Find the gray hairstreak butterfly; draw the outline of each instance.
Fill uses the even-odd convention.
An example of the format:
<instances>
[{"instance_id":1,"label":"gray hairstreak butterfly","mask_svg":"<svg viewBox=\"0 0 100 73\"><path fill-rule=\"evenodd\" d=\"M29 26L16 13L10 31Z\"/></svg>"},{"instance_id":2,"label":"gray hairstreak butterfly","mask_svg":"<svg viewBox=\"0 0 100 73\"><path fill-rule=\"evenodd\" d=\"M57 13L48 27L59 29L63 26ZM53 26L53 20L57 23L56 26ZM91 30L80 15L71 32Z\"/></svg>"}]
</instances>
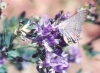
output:
<instances>
[{"instance_id":1,"label":"gray hairstreak butterfly","mask_svg":"<svg viewBox=\"0 0 100 73\"><path fill-rule=\"evenodd\" d=\"M80 11L75 14L66 20L62 22L58 25L59 30L63 36L66 43L66 40L70 41L74 42L73 43L78 41L80 37L80 34L82 30L82 25L86 19L88 12L88 10L84 10Z\"/></svg>"}]
</instances>

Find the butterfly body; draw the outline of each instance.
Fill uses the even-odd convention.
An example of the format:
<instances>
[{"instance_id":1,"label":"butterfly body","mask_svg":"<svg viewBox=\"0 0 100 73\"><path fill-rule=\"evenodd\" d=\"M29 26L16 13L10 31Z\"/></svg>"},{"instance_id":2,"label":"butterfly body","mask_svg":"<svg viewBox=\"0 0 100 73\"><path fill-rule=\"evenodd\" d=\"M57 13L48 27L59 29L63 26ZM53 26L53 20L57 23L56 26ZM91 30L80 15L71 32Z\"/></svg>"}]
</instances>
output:
<instances>
[{"instance_id":1,"label":"butterfly body","mask_svg":"<svg viewBox=\"0 0 100 73\"><path fill-rule=\"evenodd\" d=\"M82 31L82 25L86 19L88 12L87 10L83 10L79 12L77 12L77 13L66 20L62 22L58 25L59 30L65 39L65 37L70 41L78 42L77 41L79 40L81 31Z\"/></svg>"}]
</instances>

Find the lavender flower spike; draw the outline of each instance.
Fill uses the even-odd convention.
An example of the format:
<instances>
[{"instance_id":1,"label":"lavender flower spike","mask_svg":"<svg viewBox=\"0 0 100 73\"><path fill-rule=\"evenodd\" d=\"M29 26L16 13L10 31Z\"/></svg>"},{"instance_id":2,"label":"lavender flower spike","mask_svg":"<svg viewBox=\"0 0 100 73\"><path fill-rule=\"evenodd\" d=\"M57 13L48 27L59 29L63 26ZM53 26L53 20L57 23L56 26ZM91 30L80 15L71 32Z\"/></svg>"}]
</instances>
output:
<instances>
[{"instance_id":1,"label":"lavender flower spike","mask_svg":"<svg viewBox=\"0 0 100 73\"><path fill-rule=\"evenodd\" d=\"M46 60L44 62L44 66L47 67L52 67L52 69L56 72L62 73L68 69L70 65L68 62L67 57L68 57L67 54L62 53L64 54L62 55L58 55L55 53L46 52Z\"/></svg>"}]
</instances>

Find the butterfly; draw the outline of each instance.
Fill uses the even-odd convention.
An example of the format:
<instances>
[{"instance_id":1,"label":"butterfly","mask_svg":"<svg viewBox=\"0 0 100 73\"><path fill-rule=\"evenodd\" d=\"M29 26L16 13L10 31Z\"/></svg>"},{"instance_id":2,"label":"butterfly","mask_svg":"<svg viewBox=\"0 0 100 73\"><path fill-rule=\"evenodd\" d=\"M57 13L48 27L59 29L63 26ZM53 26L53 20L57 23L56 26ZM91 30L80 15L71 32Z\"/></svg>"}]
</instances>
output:
<instances>
[{"instance_id":1,"label":"butterfly","mask_svg":"<svg viewBox=\"0 0 100 73\"><path fill-rule=\"evenodd\" d=\"M70 41L74 43L78 42L78 41L80 38L80 34L82 30L82 25L85 21L88 13L88 10L84 10L80 11L75 14L66 20L62 22L58 25L59 30L63 36L63 37L66 43L66 40Z\"/></svg>"}]
</instances>

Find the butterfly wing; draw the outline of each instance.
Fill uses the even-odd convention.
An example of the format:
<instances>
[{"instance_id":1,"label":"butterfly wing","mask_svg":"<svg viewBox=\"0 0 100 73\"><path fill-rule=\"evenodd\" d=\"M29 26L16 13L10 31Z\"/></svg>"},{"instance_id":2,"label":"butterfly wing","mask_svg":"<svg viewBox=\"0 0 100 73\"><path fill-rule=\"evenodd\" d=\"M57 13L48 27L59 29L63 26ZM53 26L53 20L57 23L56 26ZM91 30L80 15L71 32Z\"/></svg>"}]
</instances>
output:
<instances>
[{"instance_id":1,"label":"butterfly wing","mask_svg":"<svg viewBox=\"0 0 100 73\"><path fill-rule=\"evenodd\" d=\"M63 36L67 37L68 40L71 41L77 42L79 40L80 34L82 30L82 25L86 19L88 12L87 10L83 10L79 12L74 15L68 19L62 22L58 25L58 27L60 31Z\"/></svg>"}]
</instances>

